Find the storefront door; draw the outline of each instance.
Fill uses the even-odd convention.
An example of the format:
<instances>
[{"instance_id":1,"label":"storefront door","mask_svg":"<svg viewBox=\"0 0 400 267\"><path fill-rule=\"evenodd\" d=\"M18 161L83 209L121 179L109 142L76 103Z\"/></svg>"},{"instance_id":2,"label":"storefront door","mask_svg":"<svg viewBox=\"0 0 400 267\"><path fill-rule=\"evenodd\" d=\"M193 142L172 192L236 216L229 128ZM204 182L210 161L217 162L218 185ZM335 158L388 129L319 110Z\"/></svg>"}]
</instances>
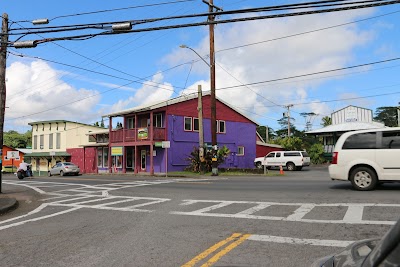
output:
<instances>
[{"instance_id":1,"label":"storefront door","mask_svg":"<svg viewBox=\"0 0 400 267\"><path fill-rule=\"evenodd\" d=\"M141 169L142 171L146 171L146 155L147 153L146 152L148 151L144 150L141 150Z\"/></svg>"}]
</instances>

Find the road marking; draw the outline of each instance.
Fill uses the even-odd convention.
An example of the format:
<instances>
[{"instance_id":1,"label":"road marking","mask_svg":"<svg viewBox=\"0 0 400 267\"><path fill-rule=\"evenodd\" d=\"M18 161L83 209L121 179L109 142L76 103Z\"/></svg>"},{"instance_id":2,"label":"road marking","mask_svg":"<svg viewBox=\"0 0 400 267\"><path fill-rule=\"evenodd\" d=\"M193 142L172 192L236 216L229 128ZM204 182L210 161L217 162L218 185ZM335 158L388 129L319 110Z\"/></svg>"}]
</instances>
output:
<instances>
[{"instance_id":1,"label":"road marking","mask_svg":"<svg viewBox=\"0 0 400 267\"><path fill-rule=\"evenodd\" d=\"M340 247L346 247L354 242L354 241L331 240L309 239L296 238L266 235L265 235L251 235L247 240L258 241L276 243L296 244L307 245L319 246Z\"/></svg>"},{"instance_id":2,"label":"road marking","mask_svg":"<svg viewBox=\"0 0 400 267\"><path fill-rule=\"evenodd\" d=\"M210 204L210 206L192 211L187 211L183 212L179 211L173 211L169 214L180 215L198 216L231 218L252 219L299 222L308 223L346 224L388 225L394 225L397 221L377 220L363 220L364 207L400 207L400 204L386 204L364 203L324 203L320 204L314 203L289 203L267 202L239 201L207 200L184 200L179 206L189 206L195 204ZM347 211L343 219L328 220L322 219L304 219L305 215L309 214L315 207L347 207ZM285 217L268 215L253 215L253 213L266 209L271 206L298 206L298 208L291 214ZM255 205L255 206L236 213L219 213L214 210L228 206L233 206L236 204L246 204Z\"/></svg>"},{"instance_id":3,"label":"road marking","mask_svg":"<svg viewBox=\"0 0 400 267\"><path fill-rule=\"evenodd\" d=\"M53 217L67 213L80 209L80 207L77 207L69 209L59 212L48 215L43 216L31 219L30 219L15 223L2 226L0 226L0 231L2 230L16 226L19 226L29 222L33 222L49 218ZM43 204L41 205L45 205L47 204Z\"/></svg>"},{"instance_id":4,"label":"road marking","mask_svg":"<svg viewBox=\"0 0 400 267\"><path fill-rule=\"evenodd\" d=\"M240 233L234 233L229 237L215 244L203 252L201 253L191 260L183 265L181 266L184 267L192 267L198 262L209 256L210 254L214 252L221 247L234 240L238 238L243 234Z\"/></svg>"},{"instance_id":5,"label":"road marking","mask_svg":"<svg viewBox=\"0 0 400 267\"><path fill-rule=\"evenodd\" d=\"M216 263L219 259L228 253L239 245L251 236L250 234L246 234L242 236L237 240L231 243L226 247L219 252L207 261L205 264L201 265L201 267L207 267L211 266Z\"/></svg>"}]
</instances>

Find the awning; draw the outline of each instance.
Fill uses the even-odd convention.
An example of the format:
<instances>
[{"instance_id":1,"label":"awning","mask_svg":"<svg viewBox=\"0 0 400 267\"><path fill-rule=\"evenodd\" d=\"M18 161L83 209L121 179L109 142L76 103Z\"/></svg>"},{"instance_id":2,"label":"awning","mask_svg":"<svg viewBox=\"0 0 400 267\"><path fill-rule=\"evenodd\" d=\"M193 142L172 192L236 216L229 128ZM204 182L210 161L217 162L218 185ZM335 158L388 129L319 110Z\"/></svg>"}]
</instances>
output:
<instances>
[{"instance_id":1,"label":"awning","mask_svg":"<svg viewBox=\"0 0 400 267\"><path fill-rule=\"evenodd\" d=\"M343 123L334 125L330 125L326 127L319 129L306 132L306 134L319 134L326 133L345 132L359 130L377 129L381 128L385 128L385 126L383 123L373 122L368 123L366 122L351 122L347 123Z\"/></svg>"},{"instance_id":2,"label":"awning","mask_svg":"<svg viewBox=\"0 0 400 267\"><path fill-rule=\"evenodd\" d=\"M71 155L69 153L65 152L55 152L54 155L50 155L50 152L35 152L28 154L24 155L24 157L70 157Z\"/></svg>"}]
</instances>

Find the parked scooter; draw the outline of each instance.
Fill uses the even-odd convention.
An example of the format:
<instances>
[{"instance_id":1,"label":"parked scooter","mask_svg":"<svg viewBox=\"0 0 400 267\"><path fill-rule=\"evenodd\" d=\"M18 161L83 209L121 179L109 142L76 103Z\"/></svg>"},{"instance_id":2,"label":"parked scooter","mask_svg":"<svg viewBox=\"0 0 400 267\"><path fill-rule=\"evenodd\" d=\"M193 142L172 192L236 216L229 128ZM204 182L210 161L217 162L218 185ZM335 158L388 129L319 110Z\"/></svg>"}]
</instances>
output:
<instances>
[{"instance_id":1,"label":"parked scooter","mask_svg":"<svg viewBox=\"0 0 400 267\"><path fill-rule=\"evenodd\" d=\"M17 170L17 175L18 179L22 180L23 179L26 177L33 177L33 172L32 174L31 166L29 165L27 165L27 170L25 171L24 169L20 168Z\"/></svg>"}]
</instances>

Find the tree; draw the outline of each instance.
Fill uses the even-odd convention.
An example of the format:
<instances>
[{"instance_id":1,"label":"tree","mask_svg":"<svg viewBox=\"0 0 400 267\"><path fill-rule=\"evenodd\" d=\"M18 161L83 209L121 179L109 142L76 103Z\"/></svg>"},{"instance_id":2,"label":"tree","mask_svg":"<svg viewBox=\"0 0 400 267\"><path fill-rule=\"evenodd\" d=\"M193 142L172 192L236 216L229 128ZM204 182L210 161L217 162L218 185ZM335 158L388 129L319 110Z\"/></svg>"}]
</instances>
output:
<instances>
[{"instance_id":1,"label":"tree","mask_svg":"<svg viewBox=\"0 0 400 267\"><path fill-rule=\"evenodd\" d=\"M285 116L278 120L278 122L281 127L280 129L276 131L276 133L277 137L281 137L282 138L287 137L288 129L288 118L289 117ZM294 122L295 120L292 116L290 119L290 128L291 136L293 136L294 135L296 131L298 131L294 125Z\"/></svg>"},{"instance_id":2,"label":"tree","mask_svg":"<svg viewBox=\"0 0 400 267\"><path fill-rule=\"evenodd\" d=\"M103 128L105 127L104 121L104 118L102 117L100 125L100 127L104 127Z\"/></svg>"},{"instance_id":3,"label":"tree","mask_svg":"<svg viewBox=\"0 0 400 267\"><path fill-rule=\"evenodd\" d=\"M309 148L308 152L310 156L312 164L320 164L326 162L325 158L323 156L324 152L324 148L322 144L318 143L315 143Z\"/></svg>"},{"instance_id":4,"label":"tree","mask_svg":"<svg viewBox=\"0 0 400 267\"><path fill-rule=\"evenodd\" d=\"M260 136L264 139L264 141L268 143L269 140L266 139L273 139L276 135L273 129L269 127L265 126L257 126L256 130ZM268 130L268 138L267 137L267 128Z\"/></svg>"},{"instance_id":5,"label":"tree","mask_svg":"<svg viewBox=\"0 0 400 267\"><path fill-rule=\"evenodd\" d=\"M16 131L12 130L11 130L7 132L4 132L3 140L3 144L10 147L15 148L25 148L29 146L31 146L31 131L27 131L25 134L21 134Z\"/></svg>"},{"instance_id":6,"label":"tree","mask_svg":"<svg viewBox=\"0 0 400 267\"><path fill-rule=\"evenodd\" d=\"M198 147L194 147L191 153L187 159L187 162L188 160L190 165L185 169L194 172L200 172L200 164L199 149ZM217 161L218 165L222 164L229 155L230 151L225 145L217 150ZM204 157L205 161L204 165L207 172L210 172L212 169L212 150L206 150L205 153Z\"/></svg>"},{"instance_id":7,"label":"tree","mask_svg":"<svg viewBox=\"0 0 400 267\"><path fill-rule=\"evenodd\" d=\"M94 126L100 127L99 126L99 122L97 120L94 124Z\"/></svg>"},{"instance_id":8,"label":"tree","mask_svg":"<svg viewBox=\"0 0 400 267\"><path fill-rule=\"evenodd\" d=\"M332 125L332 121L331 117L327 116L323 117L322 120L321 125L324 127L328 127L326 126Z\"/></svg>"},{"instance_id":9,"label":"tree","mask_svg":"<svg viewBox=\"0 0 400 267\"><path fill-rule=\"evenodd\" d=\"M301 150L305 149L302 139L299 137L293 136L291 137L278 138L272 142L279 145L280 145L286 150Z\"/></svg>"},{"instance_id":10,"label":"tree","mask_svg":"<svg viewBox=\"0 0 400 267\"><path fill-rule=\"evenodd\" d=\"M380 121L384 123L386 125L384 126L393 127L397 127L398 125L397 111L397 107L378 107L375 112L375 115L374 120Z\"/></svg>"}]
</instances>

